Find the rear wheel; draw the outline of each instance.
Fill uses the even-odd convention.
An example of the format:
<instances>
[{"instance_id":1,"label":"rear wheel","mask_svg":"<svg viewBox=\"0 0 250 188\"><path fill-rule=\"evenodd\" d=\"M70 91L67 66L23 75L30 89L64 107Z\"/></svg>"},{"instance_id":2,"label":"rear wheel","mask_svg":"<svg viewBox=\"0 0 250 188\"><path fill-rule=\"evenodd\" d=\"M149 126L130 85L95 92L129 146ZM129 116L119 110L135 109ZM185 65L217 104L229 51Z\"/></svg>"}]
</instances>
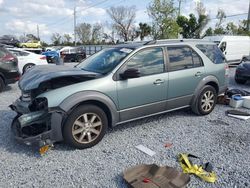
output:
<instances>
[{"instance_id":1,"label":"rear wheel","mask_svg":"<svg viewBox=\"0 0 250 188\"><path fill-rule=\"evenodd\" d=\"M35 64L29 63L27 64L23 67L23 74L27 71L34 66L35 66Z\"/></svg>"},{"instance_id":2,"label":"rear wheel","mask_svg":"<svg viewBox=\"0 0 250 188\"><path fill-rule=\"evenodd\" d=\"M204 86L199 95L196 101L195 102L194 108L192 109L194 113L198 114L199 115L206 115L210 113L211 113L215 106L217 101L217 93L214 87L210 86L211 85L207 85L205 86Z\"/></svg>"},{"instance_id":3,"label":"rear wheel","mask_svg":"<svg viewBox=\"0 0 250 188\"><path fill-rule=\"evenodd\" d=\"M0 92L2 92L4 88L5 84L3 79L0 77Z\"/></svg>"},{"instance_id":4,"label":"rear wheel","mask_svg":"<svg viewBox=\"0 0 250 188\"><path fill-rule=\"evenodd\" d=\"M104 111L100 108L96 106L92 105L83 105L78 107L74 110L72 112L67 119L64 125L63 130L63 135L65 142L71 146L79 149L83 149L91 147L97 144L104 136L106 132L108 126L108 122L107 117Z\"/></svg>"}]
</instances>

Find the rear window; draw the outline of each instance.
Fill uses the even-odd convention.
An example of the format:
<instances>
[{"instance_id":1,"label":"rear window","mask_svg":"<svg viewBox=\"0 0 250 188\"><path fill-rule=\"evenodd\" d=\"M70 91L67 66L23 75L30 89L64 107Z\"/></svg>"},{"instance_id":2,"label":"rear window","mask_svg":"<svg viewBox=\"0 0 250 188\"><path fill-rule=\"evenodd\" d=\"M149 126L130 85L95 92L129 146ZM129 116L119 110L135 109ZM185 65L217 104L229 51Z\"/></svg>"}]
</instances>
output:
<instances>
[{"instance_id":1,"label":"rear window","mask_svg":"<svg viewBox=\"0 0 250 188\"><path fill-rule=\"evenodd\" d=\"M225 59L223 54L219 48L215 45L201 44L200 45L196 45L196 47L204 53L213 63L218 64L224 63L224 59Z\"/></svg>"}]
</instances>

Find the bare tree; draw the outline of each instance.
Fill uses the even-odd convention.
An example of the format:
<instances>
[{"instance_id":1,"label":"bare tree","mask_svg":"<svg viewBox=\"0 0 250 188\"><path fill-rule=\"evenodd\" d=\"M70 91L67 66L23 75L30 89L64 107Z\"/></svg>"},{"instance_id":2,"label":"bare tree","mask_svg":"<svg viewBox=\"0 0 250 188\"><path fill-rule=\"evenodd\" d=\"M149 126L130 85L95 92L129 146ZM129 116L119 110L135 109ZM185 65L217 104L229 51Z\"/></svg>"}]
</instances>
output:
<instances>
[{"instance_id":1,"label":"bare tree","mask_svg":"<svg viewBox=\"0 0 250 188\"><path fill-rule=\"evenodd\" d=\"M82 43L89 43L91 39L91 31L92 27L91 24L86 23L82 23L77 26L76 27L76 33Z\"/></svg>"},{"instance_id":2,"label":"bare tree","mask_svg":"<svg viewBox=\"0 0 250 188\"><path fill-rule=\"evenodd\" d=\"M101 24L97 23L93 25L92 30L92 35L91 39L92 43L97 43L101 41L103 32L103 26Z\"/></svg>"},{"instance_id":3,"label":"bare tree","mask_svg":"<svg viewBox=\"0 0 250 188\"><path fill-rule=\"evenodd\" d=\"M133 28L133 24L136 16L136 10L135 6L127 7L123 6L120 6L116 7L112 7L109 9L107 11L108 14L113 21L113 26L115 29L118 35L125 41L132 40L133 38L132 32Z\"/></svg>"},{"instance_id":4,"label":"bare tree","mask_svg":"<svg viewBox=\"0 0 250 188\"><path fill-rule=\"evenodd\" d=\"M52 43L57 46L58 45L62 44L61 43L61 40L62 36L58 33L53 33L51 39Z\"/></svg>"},{"instance_id":5,"label":"bare tree","mask_svg":"<svg viewBox=\"0 0 250 188\"><path fill-rule=\"evenodd\" d=\"M222 27L222 25L226 17L226 15L223 9L218 9L218 11L216 17L218 20L218 22L216 24L216 28L218 28Z\"/></svg>"},{"instance_id":6,"label":"bare tree","mask_svg":"<svg viewBox=\"0 0 250 188\"><path fill-rule=\"evenodd\" d=\"M69 34L65 34L63 35L64 41L64 43L67 45L69 45L72 39L72 38Z\"/></svg>"}]
</instances>

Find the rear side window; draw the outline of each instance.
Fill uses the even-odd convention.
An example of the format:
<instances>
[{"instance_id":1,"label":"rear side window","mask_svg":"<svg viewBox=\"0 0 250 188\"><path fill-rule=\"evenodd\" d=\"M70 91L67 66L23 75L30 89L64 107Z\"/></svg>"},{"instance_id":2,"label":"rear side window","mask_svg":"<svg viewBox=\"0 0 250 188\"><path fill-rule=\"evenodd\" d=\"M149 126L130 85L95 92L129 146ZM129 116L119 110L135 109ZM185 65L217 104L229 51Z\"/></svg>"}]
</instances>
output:
<instances>
[{"instance_id":1,"label":"rear side window","mask_svg":"<svg viewBox=\"0 0 250 188\"><path fill-rule=\"evenodd\" d=\"M196 47L204 53L213 63L218 64L224 63L224 56L221 51L216 45L212 45L200 44L201 45L196 45Z\"/></svg>"},{"instance_id":2,"label":"rear side window","mask_svg":"<svg viewBox=\"0 0 250 188\"><path fill-rule=\"evenodd\" d=\"M167 47L169 59L170 64L169 67L170 71L173 71L187 69L197 67L199 67L203 65L202 61L198 54L192 49L190 47L184 46L178 46L174 47Z\"/></svg>"}]
</instances>

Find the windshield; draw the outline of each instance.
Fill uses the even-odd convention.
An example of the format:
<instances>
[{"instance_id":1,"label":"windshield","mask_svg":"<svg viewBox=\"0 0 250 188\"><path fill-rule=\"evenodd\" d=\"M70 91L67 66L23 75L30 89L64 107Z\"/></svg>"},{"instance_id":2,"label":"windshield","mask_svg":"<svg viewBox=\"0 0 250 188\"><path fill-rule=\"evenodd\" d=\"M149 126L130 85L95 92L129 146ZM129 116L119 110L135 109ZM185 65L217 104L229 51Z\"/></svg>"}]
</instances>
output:
<instances>
[{"instance_id":1,"label":"windshield","mask_svg":"<svg viewBox=\"0 0 250 188\"><path fill-rule=\"evenodd\" d=\"M106 74L112 71L128 54L133 51L133 49L127 48L106 48L91 56L78 65L76 66L84 70L95 72L103 74Z\"/></svg>"}]
</instances>

